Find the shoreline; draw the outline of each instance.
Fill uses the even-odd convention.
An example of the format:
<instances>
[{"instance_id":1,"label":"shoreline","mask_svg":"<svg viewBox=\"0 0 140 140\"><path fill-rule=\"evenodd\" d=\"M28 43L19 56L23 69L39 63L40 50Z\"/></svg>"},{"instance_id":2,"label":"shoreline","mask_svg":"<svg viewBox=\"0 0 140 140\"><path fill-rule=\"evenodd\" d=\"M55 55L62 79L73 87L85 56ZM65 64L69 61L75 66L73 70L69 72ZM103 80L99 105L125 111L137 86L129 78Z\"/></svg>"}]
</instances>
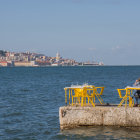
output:
<instances>
[{"instance_id":1,"label":"shoreline","mask_svg":"<svg viewBox=\"0 0 140 140\"><path fill-rule=\"evenodd\" d=\"M137 66L135 67L139 66L140 66L140 65L96 65L84 66L78 65L80 66L0 66L0 68L6 67L10 68L8 67L12 68L10 67L56 67L54 68L59 67L133 67Z\"/></svg>"}]
</instances>

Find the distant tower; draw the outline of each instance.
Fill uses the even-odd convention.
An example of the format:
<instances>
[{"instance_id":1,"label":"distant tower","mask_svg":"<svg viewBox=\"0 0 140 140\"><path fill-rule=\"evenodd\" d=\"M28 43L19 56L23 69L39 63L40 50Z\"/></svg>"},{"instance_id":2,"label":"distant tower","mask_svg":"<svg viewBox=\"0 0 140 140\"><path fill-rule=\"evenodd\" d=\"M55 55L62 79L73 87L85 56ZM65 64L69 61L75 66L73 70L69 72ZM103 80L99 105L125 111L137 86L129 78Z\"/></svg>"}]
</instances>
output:
<instances>
[{"instance_id":1,"label":"distant tower","mask_svg":"<svg viewBox=\"0 0 140 140\"><path fill-rule=\"evenodd\" d=\"M57 51L56 58L57 63L60 59L60 55Z\"/></svg>"}]
</instances>

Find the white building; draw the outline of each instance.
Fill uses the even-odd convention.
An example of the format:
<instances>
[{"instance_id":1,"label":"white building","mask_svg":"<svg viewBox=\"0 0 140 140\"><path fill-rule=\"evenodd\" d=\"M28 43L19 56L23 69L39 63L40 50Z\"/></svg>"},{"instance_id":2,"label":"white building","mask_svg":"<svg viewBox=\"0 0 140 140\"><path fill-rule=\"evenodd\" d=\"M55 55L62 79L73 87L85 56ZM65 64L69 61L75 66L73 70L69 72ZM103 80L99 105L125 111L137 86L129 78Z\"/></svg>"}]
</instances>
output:
<instances>
[{"instance_id":1,"label":"white building","mask_svg":"<svg viewBox=\"0 0 140 140\"><path fill-rule=\"evenodd\" d=\"M60 55L57 51L56 57L56 61L57 63L60 59Z\"/></svg>"}]
</instances>

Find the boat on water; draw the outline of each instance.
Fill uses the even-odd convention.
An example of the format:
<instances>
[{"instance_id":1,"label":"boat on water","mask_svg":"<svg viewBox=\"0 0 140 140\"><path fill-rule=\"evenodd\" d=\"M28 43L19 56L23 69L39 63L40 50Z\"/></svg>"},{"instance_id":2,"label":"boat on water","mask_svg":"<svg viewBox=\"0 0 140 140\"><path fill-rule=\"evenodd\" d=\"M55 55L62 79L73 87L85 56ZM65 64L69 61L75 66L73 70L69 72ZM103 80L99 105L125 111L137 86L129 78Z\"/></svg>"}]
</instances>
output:
<instances>
[{"instance_id":1,"label":"boat on water","mask_svg":"<svg viewBox=\"0 0 140 140\"><path fill-rule=\"evenodd\" d=\"M105 65L101 62L97 63L99 62L86 62L81 65L86 66L100 66Z\"/></svg>"}]
</instances>

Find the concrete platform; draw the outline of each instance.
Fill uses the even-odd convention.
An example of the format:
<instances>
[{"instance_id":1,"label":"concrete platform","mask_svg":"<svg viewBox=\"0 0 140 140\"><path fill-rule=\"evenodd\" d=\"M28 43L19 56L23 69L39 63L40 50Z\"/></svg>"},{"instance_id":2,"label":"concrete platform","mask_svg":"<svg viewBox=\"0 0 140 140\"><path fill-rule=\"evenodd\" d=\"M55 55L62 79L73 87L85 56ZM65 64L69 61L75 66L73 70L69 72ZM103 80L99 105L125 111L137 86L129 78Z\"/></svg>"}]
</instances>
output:
<instances>
[{"instance_id":1,"label":"concrete platform","mask_svg":"<svg viewBox=\"0 0 140 140\"><path fill-rule=\"evenodd\" d=\"M61 107L59 108L59 112L60 128L63 129L71 128L79 126L104 126L117 126L136 127L140 127L140 107L135 107L131 108L129 107L125 108L124 106L120 107L117 107L117 105L112 105L108 106L104 105L102 106L90 107L86 107L76 106L78 107L72 106L67 106Z\"/></svg>"}]
</instances>

